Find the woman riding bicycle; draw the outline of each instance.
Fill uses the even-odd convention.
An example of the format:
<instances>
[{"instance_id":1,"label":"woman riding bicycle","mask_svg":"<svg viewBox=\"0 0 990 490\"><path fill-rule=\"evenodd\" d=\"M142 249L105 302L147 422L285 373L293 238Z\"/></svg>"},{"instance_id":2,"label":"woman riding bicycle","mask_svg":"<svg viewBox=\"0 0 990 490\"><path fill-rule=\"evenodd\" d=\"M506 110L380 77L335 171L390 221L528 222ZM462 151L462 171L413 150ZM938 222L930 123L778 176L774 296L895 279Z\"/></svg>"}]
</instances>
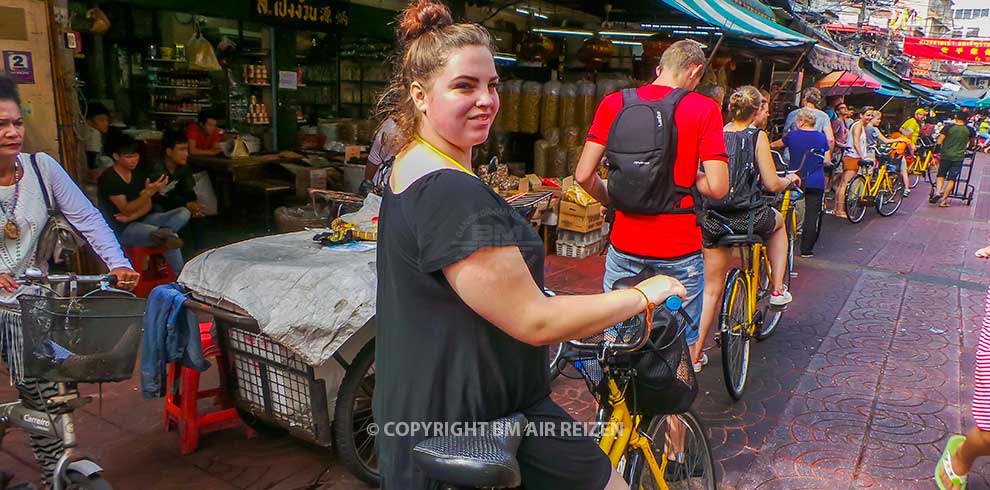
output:
<instances>
[{"instance_id":1,"label":"woman riding bicycle","mask_svg":"<svg viewBox=\"0 0 990 490\"><path fill-rule=\"evenodd\" d=\"M520 412L537 425L571 423L571 417L550 399L547 344L593 335L644 310L648 300L659 304L670 295L686 296L686 290L675 280L660 276L641 282L637 288L596 295L546 297L543 293L544 244L529 224L495 192L483 184L470 170L472 147L485 141L499 106L492 40L487 30L477 24L453 24L449 10L442 4L421 0L402 14L398 33L403 52L394 78L381 103L384 115L397 121L403 141L385 186L379 221L376 362L374 417L381 430L377 437L383 490L433 488L412 461L412 448L421 440L440 434L435 431L402 432L412 424L484 422ZM524 487L542 489L615 489L627 487L592 438L557 435L526 437L517 453Z\"/></svg>"},{"instance_id":2,"label":"woman riding bicycle","mask_svg":"<svg viewBox=\"0 0 990 490\"><path fill-rule=\"evenodd\" d=\"M773 306L782 306L791 302L792 298L783 281L787 262L788 239L782 216L763 197L762 188L778 193L791 185L800 185L800 178L795 173L781 179L777 174L767 134L753 126L764 103L763 95L754 86L742 86L730 96L729 111L732 121L724 127L727 150L729 154L730 192L724 199L704 201L706 215L702 228L703 251L705 268L705 293L698 349L704 344L717 315L726 276L732 257L731 249L718 246L718 241L726 235L751 233L761 238L767 245L772 271L772 291L770 301Z\"/></svg>"},{"instance_id":3,"label":"woman riding bicycle","mask_svg":"<svg viewBox=\"0 0 990 490\"><path fill-rule=\"evenodd\" d=\"M8 78L0 77L0 216L3 221L3 236L0 240L0 349L15 381L22 402L30 409L45 410L45 401L57 393L55 384L41 379L20 379L16 371L17 347L21 338L20 319L17 297L27 290L14 280L30 266L47 269L47 257L36 257L42 238L42 234L49 217L42 186L61 212L85 238L117 279L119 288L133 289L139 277L124 254L113 233L99 212L71 179L59 163L44 153L33 155L21 152L25 134L25 124L20 108L20 98L15 84ZM30 442L42 472L45 485L49 485L54 466L63 452L61 440L32 434Z\"/></svg>"}]
</instances>

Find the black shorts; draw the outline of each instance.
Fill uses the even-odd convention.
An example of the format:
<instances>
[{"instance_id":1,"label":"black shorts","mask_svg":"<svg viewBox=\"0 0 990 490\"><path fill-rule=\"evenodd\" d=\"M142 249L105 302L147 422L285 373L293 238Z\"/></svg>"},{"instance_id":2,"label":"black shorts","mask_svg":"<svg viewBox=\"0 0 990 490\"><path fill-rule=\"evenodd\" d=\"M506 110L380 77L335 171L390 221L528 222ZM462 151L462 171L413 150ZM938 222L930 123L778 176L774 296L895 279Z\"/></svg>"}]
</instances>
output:
<instances>
[{"instance_id":1,"label":"black shorts","mask_svg":"<svg viewBox=\"0 0 990 490\"><path fill-rule=\"evenodd\" d=\"M950 161L944 159L940 161L937 176L954 181L958 179L961 171L963 162L961 161Z\"/></svg>"},{"instance_id":2,"label":"black shorts","mask_svg":"<svg viewBox=\"0 0 990 490\"><path fill-rule=\"evenodd\" d=\"M725 229L723 221L707 215L702 225L702 242L704 248L717 248L718 241L725 236L732 234L747 234L751 219L753 234L758 235L765 243L769 240L774 231L776 224L776 215L772 207L763 206L751 211L719 211L718 213L729 221L727 225L732 229L732 233Z\"/></svg>"},{"instance_id":3,"label":"black shorts","mask_svg":"<svg viewBox=\"0 0 990 490\"><path fill-rule=\"evenodd\" d=\"M562 427L566 424L573 424L574 419L551 399L548 397L523 411L532 427L537 428L552 425L558 428L555 437L546 432L532 436L524 437L517 454L522 477L523 488L537 490L603 490L607 484L612 472L611 463L592 437L584 436L561 435L564 433L572 434Z\"/></svg>"}]
</instances>

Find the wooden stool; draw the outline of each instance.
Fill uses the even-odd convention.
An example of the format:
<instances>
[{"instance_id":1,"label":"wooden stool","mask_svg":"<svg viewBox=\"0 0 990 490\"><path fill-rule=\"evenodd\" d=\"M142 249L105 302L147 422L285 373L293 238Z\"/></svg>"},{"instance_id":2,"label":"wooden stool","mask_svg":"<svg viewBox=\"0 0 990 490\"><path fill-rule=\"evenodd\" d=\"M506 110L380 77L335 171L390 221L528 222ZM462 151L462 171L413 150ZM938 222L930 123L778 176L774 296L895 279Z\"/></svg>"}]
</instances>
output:
<instances>
[{"instance_id":1,"label":"wooden stool","mask_svg":"<svg viewBox=\"0 0 990 490\"><path fill-rule=\"evenodd\" d=\"M271 230L272 216L273 212L272 205L272 199L275 197L288 194L292 192L293 188L291 184L285 181L274 179L263 179L259 180L253 180L241 181L237 183L237 187L242 193L246 192L250 194L261 195L263 204L266 228L269 232Z\"/></svg>"}]
</instances>

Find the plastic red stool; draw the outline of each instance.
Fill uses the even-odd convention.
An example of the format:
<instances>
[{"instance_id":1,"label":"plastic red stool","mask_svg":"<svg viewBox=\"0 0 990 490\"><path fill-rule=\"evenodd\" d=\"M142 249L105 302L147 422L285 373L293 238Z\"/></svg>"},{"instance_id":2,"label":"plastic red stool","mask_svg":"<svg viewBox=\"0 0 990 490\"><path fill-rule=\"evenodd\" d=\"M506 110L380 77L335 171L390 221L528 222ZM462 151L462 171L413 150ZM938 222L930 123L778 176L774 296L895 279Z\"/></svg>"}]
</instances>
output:
<instances>
[{"instance_id":1,"label":"plastic red stool","mask_svg":"<svg viewBox=\"0 0 990 490\"><path fill-rule=\"evenodd\" d=\"M135 269L141 276L139 282L133 291L137 296L147 298L152 289L160 285L174 282L176 277L172 269L164 258L165 249L150 247L138 247L125 247L124 250Z\"/></svg>"},{"instance_id":2,"label":"plastic red stool","mask_svg":"<svg viewBox=\"0 0 990 490\"><path fill-rule=\"evenodd\" d=\"M197 450L201 434L242 426L243 424L237 412L225 397L226 379L226 368L220 348L213 341L210 332L212 323L206 322L199 325L204 358L214 357L214 364L218 369L220 385L216 388L199 391L200 372L192 368L178 366L175 362L167 365L165 412L165 428L167 432L177 427L180 434L180 454L189 455ZM219 410L200 414L197 409L198 399L216 397L222 406ZM252 438L256 435L253 429L244 425L247 437Z\"/></svg>"}]
</instances>

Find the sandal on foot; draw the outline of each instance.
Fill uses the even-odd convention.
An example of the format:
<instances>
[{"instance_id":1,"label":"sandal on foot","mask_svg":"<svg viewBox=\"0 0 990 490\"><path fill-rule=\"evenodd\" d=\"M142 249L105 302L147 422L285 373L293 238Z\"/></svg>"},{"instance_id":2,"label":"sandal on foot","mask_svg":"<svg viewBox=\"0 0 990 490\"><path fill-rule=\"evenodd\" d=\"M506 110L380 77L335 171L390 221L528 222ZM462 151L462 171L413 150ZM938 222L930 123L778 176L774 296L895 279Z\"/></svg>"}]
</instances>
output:
<instances>
[{"instance_id":1,"label":"sandal on foot","mask_svg":"<svg viewBox=\"0 0 990 490\"><path fill-rule=\"evenodd\" d=\"M967 485L967 475L957 475L952 467L951 459L952 455L965 440L965 436L959 435L950 437L935 469L935 482L940 490L948 490L942 480L941 475L943 470L952 486L959 486L961 490L965 490Z\"/></svg>"},{"instance_id":2,"label":"sandal on foot","mask_svg":"<svg viewBox=\"0 0 990 490\"><path fill-rule=\"evenodd\" d=\"M951 206L947 203L948 202L943 201L938 204L939 209L940 208L947 208Z\"/></svg>"}]
</instances>

